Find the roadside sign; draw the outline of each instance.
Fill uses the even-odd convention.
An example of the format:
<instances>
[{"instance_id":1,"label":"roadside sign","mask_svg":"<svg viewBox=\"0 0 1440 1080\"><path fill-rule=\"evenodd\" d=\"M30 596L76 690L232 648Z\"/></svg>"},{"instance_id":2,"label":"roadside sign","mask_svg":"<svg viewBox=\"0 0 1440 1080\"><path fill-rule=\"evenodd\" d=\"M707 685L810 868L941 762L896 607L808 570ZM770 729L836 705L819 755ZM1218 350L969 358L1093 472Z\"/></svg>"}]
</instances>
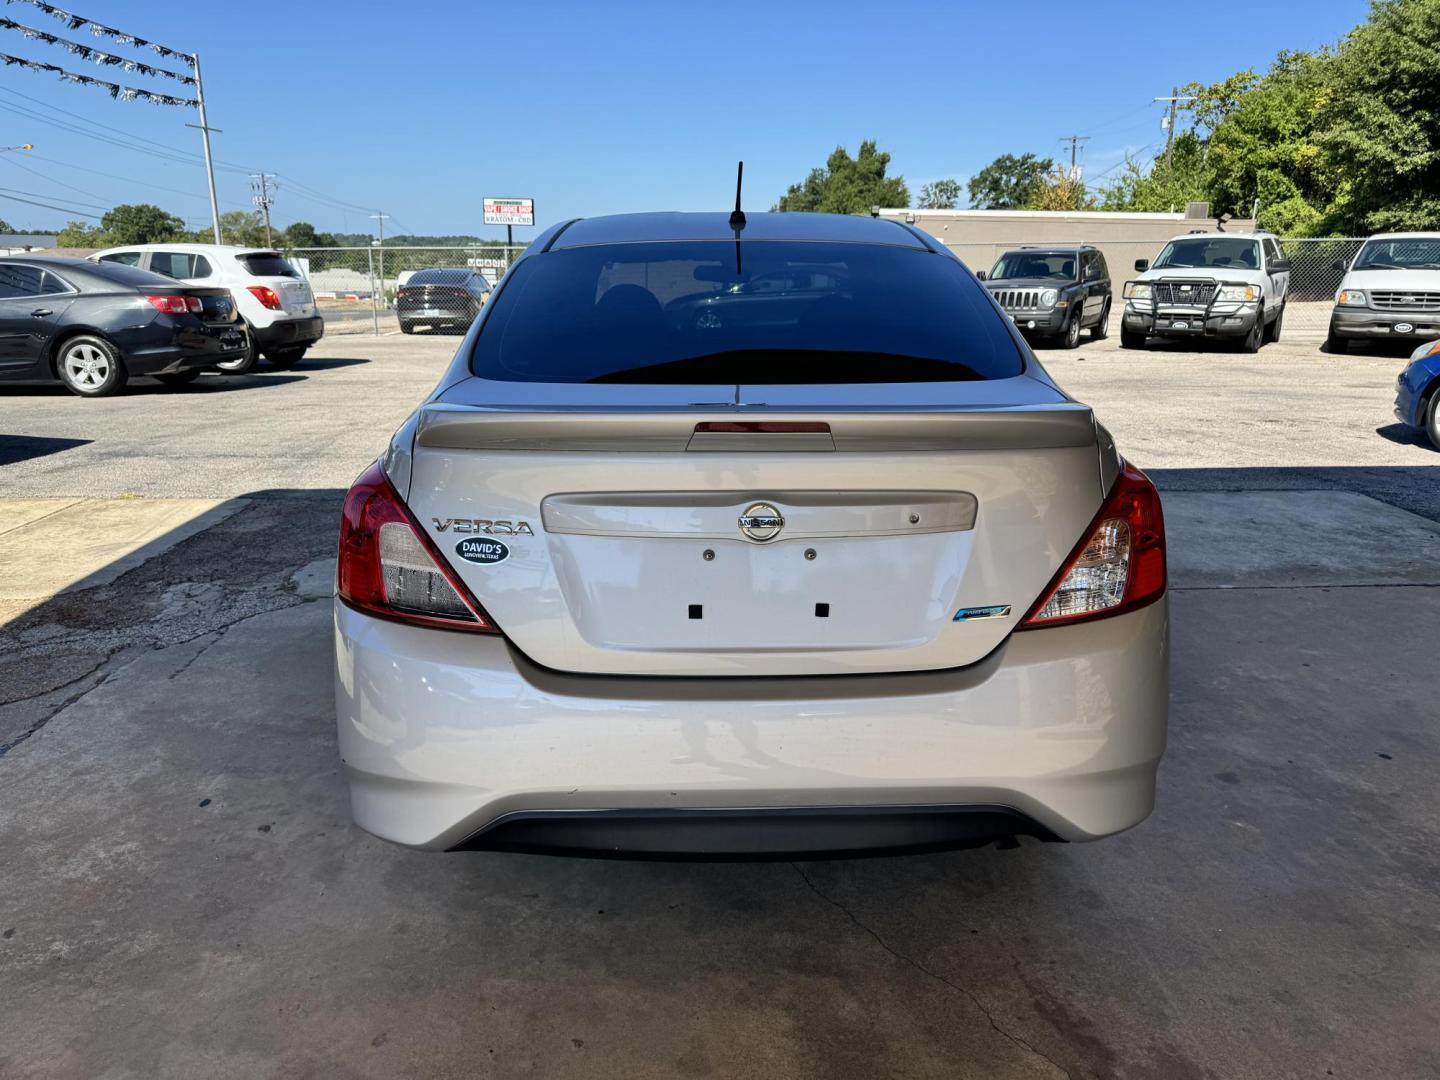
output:
<instances>
[{"instance_id":1,"label":"roadside sign","mask_svg":"<svg viewBox=\"0 0 1440 1080\"><path fill-rule=\"evenodd\" d=\"M483 201L483 220L486 225L534 226L534 204L532 198L495 198L485 197Z\"/></svg>"}]
</instances>

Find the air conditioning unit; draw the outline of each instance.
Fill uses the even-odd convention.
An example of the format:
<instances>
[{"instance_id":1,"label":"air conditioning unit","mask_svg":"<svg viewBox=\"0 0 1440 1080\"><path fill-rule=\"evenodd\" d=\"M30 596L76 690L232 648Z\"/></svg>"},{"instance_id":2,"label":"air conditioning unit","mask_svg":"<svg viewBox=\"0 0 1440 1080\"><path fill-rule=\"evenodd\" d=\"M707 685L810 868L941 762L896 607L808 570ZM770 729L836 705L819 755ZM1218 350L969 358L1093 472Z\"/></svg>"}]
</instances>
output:
<instances>
[{"instance_id":1,"label":"air conditioning unit","mask_svg":"<svg viewBox=\"0 0 1440 1080\"><path fill-rule=\"evenodd\" d=\"M1207 220L1211 217L1210 210L1210 203L1203 201L1187 202L1184 214L1185 219Z\"/></svg>"}]
</instances>

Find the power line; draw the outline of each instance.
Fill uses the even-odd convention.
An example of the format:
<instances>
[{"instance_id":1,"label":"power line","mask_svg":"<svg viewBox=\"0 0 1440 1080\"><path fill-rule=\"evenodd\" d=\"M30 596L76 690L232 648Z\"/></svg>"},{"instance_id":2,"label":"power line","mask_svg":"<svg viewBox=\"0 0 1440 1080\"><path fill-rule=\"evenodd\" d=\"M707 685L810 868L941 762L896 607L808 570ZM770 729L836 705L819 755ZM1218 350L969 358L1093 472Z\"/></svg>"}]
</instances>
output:
<instances>
[{"instance_id":1,"label":"power line","mask_svg":"<svg viewBox=\"0 0 1440 1080\"><path fill-rule=\"evenodd\" d=\"M51 183L75 192L96 198L105 198L106 196L62 182L11 157L5 158L6 163L34 175Z\"/></svg>"},{"instance_id":2,"label":"power line","mask_svg":"<svg viewBox=\"0 0 1440 1080\"><path fill-rule=\"evenodd\" d=\"M94 214L79 210L24 198L0 192L0 199L8 200L58 211L62 213L78 215L100 221L102 215Z\"/></svg>"},{"instance_id":3,"label":"power line","mask_svg":"<svg viewBox=\"0 0 1440 1080\"><path fill-rule=\"evenodd\" d=\"M79 171L130 184L142 186L192 199L206 199L205 195L155 184L150 181L111 173L32 153L32 157L58 166ZM228 209L245 209L242 204L231 202L223 203Z\"/></svg>"}]
</instances>

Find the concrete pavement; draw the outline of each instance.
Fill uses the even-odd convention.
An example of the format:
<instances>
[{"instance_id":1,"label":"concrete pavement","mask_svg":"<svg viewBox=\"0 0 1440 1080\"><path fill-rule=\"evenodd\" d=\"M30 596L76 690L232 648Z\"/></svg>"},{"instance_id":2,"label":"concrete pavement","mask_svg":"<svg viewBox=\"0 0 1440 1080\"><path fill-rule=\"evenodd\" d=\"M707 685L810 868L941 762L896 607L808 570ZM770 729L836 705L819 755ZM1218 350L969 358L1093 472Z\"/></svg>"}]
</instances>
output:
<instances>
[{"instance_id":1,"label":"concrete pavement","mask_svg":"<svg viewBox=\"0 0 1440 1080\"><path fill-rule=\"evenodd\" d=\"M1440 525L1356 496L1175 494L1166 501L1174 537L1174 710L1158 811L1138 829L1100 843L843 862L743 865L614 863L499 854L421 855L376 842L349 824L332 736L327 578L339 492L253 495L230 515L108 583L60 595L0 629L0 654L31 673L86 648L91 672L0 708L0 1077L580 1076L1244 1078L1432 1076L1439 1072L1440 929L1434 916L1440 830L1433 780L1440 758L1431 681L1414 646L1440 635L1439 564L1411 553L1440 539Z\"/></svg>"}]
</instances>

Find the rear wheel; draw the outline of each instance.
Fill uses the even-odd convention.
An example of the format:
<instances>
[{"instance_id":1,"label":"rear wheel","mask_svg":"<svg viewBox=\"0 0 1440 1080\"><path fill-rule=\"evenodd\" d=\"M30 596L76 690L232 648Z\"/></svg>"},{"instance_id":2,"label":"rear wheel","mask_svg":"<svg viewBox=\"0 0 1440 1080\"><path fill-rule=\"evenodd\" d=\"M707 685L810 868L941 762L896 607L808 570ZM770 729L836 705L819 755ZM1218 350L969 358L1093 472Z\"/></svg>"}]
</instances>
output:
<instances>
[{"instance_id":1,"label":"rear wheel","mask_svg":"<svg viewBox=\"0 0 1440 1080\"><path fill-rule=\"evenodd\" d=\"M1096 324L1091 328L1091 340L1102 340L1108 337L1108 325L1111 309L1111 301L1107 298L1104 303L1100 317Z\"/></svg>"},{"instance_id":2,"label":"rear wheel","mask_svg":"<svg viewBox=\"0 0 1440 1080\"><path fill-rule=\"evenodd\" d=\"M178 387L190 384L197 380L202 373L200 368L191 368L171 373L156 374L155 378L164 385L172 387Z\"/></svg>"},{"instance_id":3,"label":"rear wheel","mask_svg":"<svg viewBox=\"0 0 1440 1080\"><path fill-rule=\"evenodd\" d=\"M126 385L128 374L118 351L108 341L96 336L82 335L68 339L62 344L57 360L57 371L62 382L71 392L83 397L101 397L119 393Z\"/></svg>"},{"instance_id":4,"label":"rear wheel","mask_svg":"<svg viewBox=\"0 0 1440 1080\"><path fill-rule=\"evenodd\" d=\"M215 364L216 369L227 375L241 375L251 373L259 363L260 353L255 340L253 328L246 324L246 350L239 358Z\"/></svg>"},{"instance_id":5,"label":"rear wheel","mask_svg":"<svg viewBox=\"0 0 1440 1080\"><path fill-rule=\"evenodd\" d=\"M415 328L413 324L402 320L399 322L399 326L402 333L408 335L413 335L415 332Z\"/></svg>"},{"instance_id":6,"label":"rear wheel","mask_svg":"<svg viewBox=\"0 0 1440 1080\"><path fill-rule=\"evenodd\" d=\"M265 358L271 367L281 370L292 368L302 360L308 347L293 347L268 351L264 353Z\"/></svg>"},{"instance_id":7,"label":"rear wheel","mask_svg":"<svg viewBox=\"0 0 1440 1080\"><path fill-rule=\"evenodd\" d=\"M1122 327L1120 334L1120 343L1122 348L1129 349L1143 349L1146 344L1146 335L1142 333L1134 332L1128 330Z\"/></svg>"},{"instance_id":8,"label":"rear wheel","mask_svg":"<svg viewBox=\"0 0 1440 1080\"><path fill-rule=\"evenodd\" d=\"M1069 320L1061 336L1061 347L1065 349L1075 349L1080 342L1082 309L1077 306L1072 312Z\"/></svg>"},{"instance_id":9,"label":"rear wheel","mask_svg":"<svg viewBox=\"0 0 1440 1080\"><path fill-rule=\"evenodd\" d=\"M1424 422L1426 435L1434 448L1440 451L1440 387L1436 387L1431 393L1424 412Z\"/></svg>"},{"instance_id":10,"label":"rear wheel","mask_svg":"<svg viewBox=\"0 0 1440 1080\"><path fill-rule=\"evenodd\" d=\"M1343 355L1348 354L1350 350L1350 341L1337 335L1333 321L1330 326L1325 344L1325 351L1332 354Z\"/></svg>"}]
</instances>

